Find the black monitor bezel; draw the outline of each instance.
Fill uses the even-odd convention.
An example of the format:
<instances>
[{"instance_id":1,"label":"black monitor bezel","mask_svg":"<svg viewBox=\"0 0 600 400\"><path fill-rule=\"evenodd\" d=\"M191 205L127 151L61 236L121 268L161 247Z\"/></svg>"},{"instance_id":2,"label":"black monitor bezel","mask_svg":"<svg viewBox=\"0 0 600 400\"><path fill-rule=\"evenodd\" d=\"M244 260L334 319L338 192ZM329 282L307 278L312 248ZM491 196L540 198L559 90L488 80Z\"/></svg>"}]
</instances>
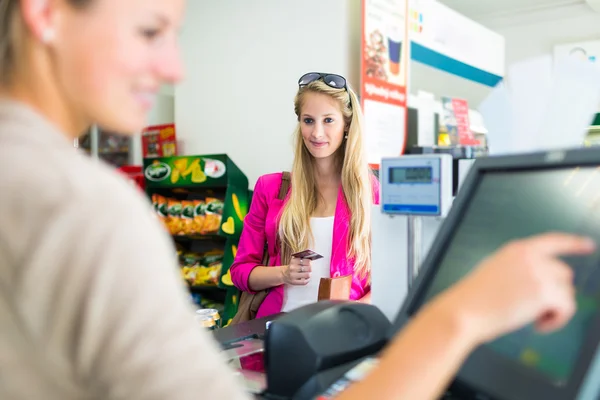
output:
<instances>
[{"instance_id":1,"label":"black monitor bezel","mask_svg":"<svg viewBox=\"0 0 600 400\"><path fill-rule=\"evenodd\" d=\"M510 399L525 399L538 398L546 400L569 400L577 398L588 379L588 370L592 369L600 340L600 312L594 316L588 333L583 343L575 366L570 377L564 386L557 386L550 378L535 370L514 362L488 348L478 347L464 362L455 379L460 384L465 384L477 391L489 396ZM600 151L596 149L579 149L572 150L536 153L512 156L485 157L477 159L471 168L458 194L448 215L442 224L430 249L392 327L391 335L395 335L410 319L418 311L420 303L432 281L439 264L464 213L484 174L488 172L525 171L583 166L600 166Z\"/></svg>"}]
</instances>

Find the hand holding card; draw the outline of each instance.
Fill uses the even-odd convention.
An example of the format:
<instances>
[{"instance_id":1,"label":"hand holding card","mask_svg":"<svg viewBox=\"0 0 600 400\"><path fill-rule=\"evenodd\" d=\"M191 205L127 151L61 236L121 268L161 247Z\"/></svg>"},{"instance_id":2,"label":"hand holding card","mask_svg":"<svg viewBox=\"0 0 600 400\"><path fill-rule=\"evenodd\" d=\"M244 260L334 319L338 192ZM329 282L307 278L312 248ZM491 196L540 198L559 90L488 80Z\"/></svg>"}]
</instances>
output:
<instances>
[{"instance_id":1,"label":"hand holding card","mask_svg":"<svg viewBox=\"0 0 600 400\"><path fill-rule=\"evenodd\" d=\"M293 254L289 266L284 266L283 275L284 283L290 285L307 285L310 279L311 267L311 262L323 257L321 255L311 250L306 250L304 251Z\"/></svg>"}]
</instances>

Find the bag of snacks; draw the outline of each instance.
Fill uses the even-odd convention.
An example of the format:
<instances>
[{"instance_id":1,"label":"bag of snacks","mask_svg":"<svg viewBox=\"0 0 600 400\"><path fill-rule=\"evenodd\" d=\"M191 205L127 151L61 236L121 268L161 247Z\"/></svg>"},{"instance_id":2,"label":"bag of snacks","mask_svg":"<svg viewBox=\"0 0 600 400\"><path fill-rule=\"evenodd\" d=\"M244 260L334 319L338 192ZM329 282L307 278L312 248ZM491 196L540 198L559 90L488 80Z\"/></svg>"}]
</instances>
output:
<instances>
[{"instance_id":1,"label":"bag of snacks","mask_svg":"<svg viewBox=\"0 0 600 400\"><path fill-rule=\"evenodd\" d=\"M156 201L156 211L160 219L164 222L168 215L168 206L167 199L163 196L159 195L155 195Z\"/></svg>"},{"instance_id":2,"label":"bag of snacks","mask_svg":"<svg viewBox=\"0 0 600 400\"><path fill-rule=\"evenodd\" d=\"M204 200L194 200L194 222L193 222L195 233L204 233L205 215L206 204Z\"/></svg>"},{"instance_id":3,"label":"bag of snacks","mask_svg":"<svg viewBox=\"0 0 600 400\"><path fill-rule=\"evenodd\" d=\"M190 235L196 233L195 227L194 212L194 201L185 200L181 202L182 206L181 221L181 234Z\"/></svg>"},{"instance_id":4,"label":"bag of snacks","mask_svg":"<svg viewBox=\"0 0 600 400\"><path fill-rule=\"evenodd\" d=\"M200 262L202 255L192 252L186 252L181 257L181 268L182 276L190 285L194 285L196 280L196 275L197 277Z\"/></svg>"},{"instance_id":5,"label":"bag of snacks","mask_svg":"<svg viewBox=\"0 0 600 400\"><path fill-rule=\"evenodd\" d=\"M202 278L205 284L217 285L219 281L223 263L224 253L222 250L214 250L204 254L204 256L201 262L203 269L201 273Z\"/></svg>"},{"instance_id":6,"label":"bag of snacks","mask_svg":"<svg viewBox=\"0 0 600 400\"><path fill-rule=\"evenodd\" d=\"M182 234L182 221L181 217L182 211L182 206L181 202L175 199L168 199L167 204L167 215L168 213L167 221L167 225L171 234L176 235Z\"/></svg>"},{"instance_id":7,"label":"bag of snacks","mask_svg":"<svg viewBox=\"0 0 600 400\"><path fill-rule=\"evenodd\" d=\"M203 232L207 234L217 233L219 229L221 223L224 205L223 201L215 198L206 198L206 214L205 219L204 228Z\"/></svg>"}]
</instances>

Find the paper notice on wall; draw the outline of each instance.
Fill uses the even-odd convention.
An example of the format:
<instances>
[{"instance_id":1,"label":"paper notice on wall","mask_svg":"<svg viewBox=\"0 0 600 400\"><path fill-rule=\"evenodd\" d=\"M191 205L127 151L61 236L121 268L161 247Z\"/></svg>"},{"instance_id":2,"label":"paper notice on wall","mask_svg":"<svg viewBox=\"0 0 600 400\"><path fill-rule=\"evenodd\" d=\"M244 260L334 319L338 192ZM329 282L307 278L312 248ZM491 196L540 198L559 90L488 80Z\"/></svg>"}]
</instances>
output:
<instances>
[{"instance_id":1,"label":"paper notice on wall","mask_svg":"<svg viewBox=\"0 0 600 400\"><path fill-rule=\"evenodd\" d=\"M418 119L417 123L418 129L418 137L417 139L418 145L424 147L436 145L435 118L435 112L436 106L434 94L425 91L419 90L417 95L418 115Z\"/></svg>"},{"instance_id":2,"label":"paper notice on wall","mask_svg":"<svg viewBox=\"0 0 600 400\"><path fill-rule=\"evenodd\" d=\"M538 138L532 133L540 131L545 111L545 106L550 93L552 81L552 60L550 56L544 56L534 59L518 62L510 66L508 70L510 92L512 103L512 113L514 120L512 135L519 141L515 144L523 151L531 151L535 149Z\"/></svg>"},{"instance_id":3,"label":"paper notice on wall","mask_svg":"<svg viewBox=\"0 0 600 400\"><path fill-rule=\"evenodd\" d=\"M481 104L479 109L488 131L487 138L489 155L497 155L508 154L519 151L515 149L516 145L514 135L515 130L514 125L511 105L510 94L506 86L502 82L493 89L491 93Z\"/></svg>"},{"instance_id":4,"label":"paper notice on wall","mask_svg":"<svg viewBox=\"0 0 600 400\"><path fill-rule=\"evenodd\" d=\"M371 100L364 100L364 106L365 120L365 131L368 132L365 139L366 145L366 151L369 164L378 165L382 158L392 156L399 156L404 146L404 134L406 113L404 108L397 107L393 105Z\"/></svg>"},{"instance_id":5,"label":"paper notice on wall","mask_svg":"<svg viewBox=\"0 0 600 400\"><path fill-rule=\"evenodd\" d=\"M547 57L540 57L515 64L510 67L507 82L499 84L482 103L479 108L488 130L489 151L491 155L512 154L581 147L587 134L589 126L600 105L600 71L591 64L572 57L567 57L554 63Z\"/></svg>"}]
</instances>

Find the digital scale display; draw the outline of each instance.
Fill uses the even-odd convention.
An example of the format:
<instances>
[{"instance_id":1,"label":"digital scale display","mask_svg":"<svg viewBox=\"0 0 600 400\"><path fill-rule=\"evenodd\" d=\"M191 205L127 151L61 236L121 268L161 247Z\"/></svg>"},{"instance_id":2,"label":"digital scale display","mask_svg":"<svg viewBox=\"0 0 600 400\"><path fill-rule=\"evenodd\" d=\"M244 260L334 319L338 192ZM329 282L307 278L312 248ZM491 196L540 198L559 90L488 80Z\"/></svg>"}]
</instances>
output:
<instances>
[{"instance_id":1,"label":"digital scale display","mask_svg":"<svg viewBox=\"0 0 600 400\"><path fill-rule=\"evenodd\" d=\"M390 167L389 170L389 184L428 184L432 183L433 171L431 167Z\"/></svg>"},{"instance_id":2,"label":"digital scale display","mask_svg":"<svg viewBox=\"0 0 600 400\"><path fill-rule=\"evenodd\" d=\"M398 157L382 159L381 168L381 205L383 213L399 215L442 216L446 212L452 200L452 156L447 154L429 154L427 155L406 155Z\"/></svg>"}]
</instances>

